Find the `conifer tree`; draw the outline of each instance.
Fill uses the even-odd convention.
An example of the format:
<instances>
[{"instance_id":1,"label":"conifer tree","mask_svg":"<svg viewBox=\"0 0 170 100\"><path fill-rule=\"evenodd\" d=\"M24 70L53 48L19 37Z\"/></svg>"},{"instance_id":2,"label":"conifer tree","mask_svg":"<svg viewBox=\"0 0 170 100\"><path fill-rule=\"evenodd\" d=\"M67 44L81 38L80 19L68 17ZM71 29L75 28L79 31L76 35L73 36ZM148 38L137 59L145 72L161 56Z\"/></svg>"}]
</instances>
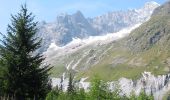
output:
<instances>
[{"instance_id":1,"label":"conifer tree","mask_svg":"<svg viewBox=\"0 0 170 100\"><path fill-rule=\"evenodd\" d=\"M43 56L39 53L35 53L36 50L40 47L41 41L36 35L38 29L37 28L37 22L34 22L34 17L32 13L28 13L26 6L25 4L23 7L22 5L20 12L14 16L12 15L11 21L12 21L11 25L8 25L7 31L7 35L3 35L3 39L1 40L0 47L0 66L4 66L7 70L5 72L4 76L4 80L3 80L5 84L3 89L4 89L6 95L10 97L15 97L16 100L23 100L28 98L31 99L37 100L44 99L50 88L49 81L49 75L48 71L49 71L51 67L47 66L42 66L42 61L44 60Z\"/></svg>"},{"instance_id":2,"label":"conifer tree","mask_svg":"<svg viewBox=\"0 0 170 100\"><path fill-rule=\"evenodd\" d=\"M71 73L70 72L69 79L68 86L67 90L68 94L73 94L74 92L74 88L73 77Z\"/></svg>"}]
</instances>

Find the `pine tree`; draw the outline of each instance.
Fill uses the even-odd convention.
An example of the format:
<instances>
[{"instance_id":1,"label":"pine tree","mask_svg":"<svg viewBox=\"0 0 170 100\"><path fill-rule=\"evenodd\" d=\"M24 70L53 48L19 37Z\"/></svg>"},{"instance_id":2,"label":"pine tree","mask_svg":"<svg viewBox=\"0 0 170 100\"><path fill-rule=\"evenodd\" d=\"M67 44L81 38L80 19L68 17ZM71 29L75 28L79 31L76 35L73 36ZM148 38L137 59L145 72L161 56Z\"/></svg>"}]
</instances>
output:
<instances>
[{"instance_id":1,"label":"pine tree","mask_svg":"<svg viewBox=\"0 0 170 100\"><path fill-rule=\"evenodd\" d=\"M69 79L68 86L67 90L68 94L73 94L74 92L74 88L73 77L71 73L70 72Z\"/></svg>"},{"instance_id":2,"label":"pine tree","mask_svg":"<svg viewBox=\"0 0 170 100\"><path fill-rule=\"evenodd\" d=\"M75 100L76 98L76 94L75 85L73 79L74 78L72 74L70 72L68 85L67 92L67 100Z\"/></svg>"},{"instance_id":3,"label":"pine tree","mask_svg":"<svg viewBox=\"0 0 170 100\"><path fill-rule=\"evenodd\" d=\"M60 83L60 87L59 87L61 92L62 90L63 92L63 77L64 79L63 75L60 79L61 79Z\"/></svg>"},{"instance_id":4,"label":"pine tree","mask_svg":"<svg viewBox=\"0 0 170 100\"><path fill-rule=\"evenodd\" d=\"M42 66L42 61L44 60L43 56L39 53L35 53L36 50L40 47L41 41L36 35L38 29L37 28L37 22L34 22L34 17L32 13L28 13L26 6L25 4L21 9L19 13L13 16L12 14L11 22L12 21L11 25L8 25L7 31L7 35L3 35L3 39L1 40L0 47L0 66L4 66L7 70L5 72L4 76L4 80L3 80L5 84L3 89L4 89L6 95L10 97L15 97L15 99L19 100L23 100L27 98L33 99L35 100L44 99L50 88L49 81L49 75L48 71L52 68L48 66Z\"/></svg>"}]
</instances>

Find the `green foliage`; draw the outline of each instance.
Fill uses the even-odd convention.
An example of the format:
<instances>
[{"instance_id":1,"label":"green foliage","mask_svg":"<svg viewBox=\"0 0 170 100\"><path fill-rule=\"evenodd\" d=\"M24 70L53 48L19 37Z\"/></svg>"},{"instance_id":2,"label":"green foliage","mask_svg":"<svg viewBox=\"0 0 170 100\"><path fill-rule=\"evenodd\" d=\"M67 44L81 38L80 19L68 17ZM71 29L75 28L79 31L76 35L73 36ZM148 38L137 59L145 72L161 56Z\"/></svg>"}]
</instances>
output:
<instances>
[{"instance_id":1,"label":"green foliage","mask_svg":"<svg viewBox=\"0 0 170 100\"><path fill-rule=\"evenodd\" d=\"M76 96L77 100L86 100L87 96L86 98L86 94L84 89L79 89L77 92L77 98Z\"/></svg>"},{"instance_id":2,"label":"green foliage","mask_svg":"<svg viewBox=\"0 0 170 100\"><path fill-rule=\"evenodd\" d=\"M132 91L130 96L129 99L132 100L137 100L137 96L136 96L134 91Z\"/></svg>"},{"instance_id":3,"label":"green foliage","mask_svg":"<svg viewBox=\"0 0 170 100\"><path fill-rule=\"evenodd\" d=\"M99 79L97 78L99 77L95 77L91 82L90 95L90 99L93 100L97 98L100 99L101 97L100 98L101 94L100 96L101 92L101 89L100 88L102 84L101 80Z\"/></svg>"},{"instance_id":4,"label":"green foliage","mask_svg":"<svg viewBox=\"0 0 170 100\"><path fill-rule=\"evenodd\" d=\"M109 88L108 84L105 82L99 79L101 78L98 77L94 77L92 81L91 80L91 85L90 90L85 92L85 90L84 89L74 88L74 94L72 94L68 91L64 92L60 90L59 92L54 92L59 90L52 90L48 95L46 98L46 100L154 100L153 96L151 95L147 95L144 91L140 91L142 92L137 96L134 91L132 91L130 96L122 95L121 90L120 90L118 85L116 84L113 86L115 87L114 90L111 91Z\"/></svg>"},{"instance_id":5,"label":"green foliage","mask_svg":"<svg viewBox=\"0 0 170 100\"><path fill-rule=\"evenodd\" d=\"M60 91L58 87L54 88L56 89L50 91L47 95L46 100L56 100L56 97L57 99L60 93Z\"/></svg>"},{"instance_id":6,"label":"green foliage","mask_svg":"<svg viewBox=\"0 0 170 100\"><path fill-rule=\"evenodd\" d=\"M91 87L89 92L88 93L90 97L88 100L119 100L124 99L124 100L128 97L124 95L125 96L120 96L120 90L118 86L119 85L115 85L114 91L113 91L109 89L109 85L107 84L108 83L101 80L100 79L95 77L91 82Z\"/></svg>"},{"instance_id":7,"label":"green foliage","mask_svg":"<svg viewBox=\"0 0 170 100\"><path fill-rule=\"evenodd\" d=\"M146 92L142 90L140 94L137 99L138 100L154 100L153 96L152 95L148 95L145 93Z\"/></svg>"},{"instance_id":8,"label":"green foliage","mask_svg":"<svg viewBox=\"0 0 170 100\"><path fill-rule=\"evenodd\" d=\"M111 99L112 98L112 94L111 91L110 91L107 83L101 80L99 79L101 78L95 77L91 82L91 86L89 94L90 94L90 98L88 99L93 100L101 100L105 99L103 100L107 99Z\"/></svg>"},{"instance_id":9,"label":"green foliage","mask_svg":"<svg viewBox=\"0 0 170 100\"><path fill-rule=\"evenodd\" d=\"M74 92L75 87L74 86L73 77L71 73L70 73L69 77L69 81L67 90L68 94L71 94L69 95L74 94L75 90Z\"/></svg>"},{"instance_id":10,"label":"green foliage","mask_svg":"<svg viewBox=\"0 0 170 100\"><path fill-rule=\"evenodd\" d=\"M6 69L2 66L0 66L0 96L4 95L4 91L5 93L4 88L4 87L6 83L4 80L4 76L3 78L5 70Z\"/></svg>"},{"instance_id":11,"label":"green foliage","mask_svg":"<svg viewBox=\"0 0 170 100\"><path fill-rule=\"evenodd\" d=\"M32 13L28 13L26 6L22 6L21 10L20 11L17 15L12 16L11 22L12 21L11 25L8 25L7 33L6 35L2 35L3 37L0 44L0 66L4 69L2 77L1 84L0 85L4 87L2 88L3 92L3 96L8 95L6 96L13 97L17 100L23 100L27 98L36 100L43 99L45 98L47 93L48 93L50 88L49 79L48 80L49 75L48 71L50 70L50 67L46 66L41 66L44 59L40 53L36 54L35 51L39 48L42 40L36 37L37 29L37 22L34 22L34 18L32 15Z\"/></svg>"},{"instance_id":12,"label":"green foliage","mask_svg":"<svg viewBox=\"0 0 170 100\"><path fill-rule=\"evenodd\" d=\"M114 91L112 91L112 99L119 100L124 98L125 100L126 96L124 95L122 97L120 96L121 90L119 89L119 85L117 84L114 85ZM123 97L123 98L122 97Z\"/></svg>"}]
</instances>

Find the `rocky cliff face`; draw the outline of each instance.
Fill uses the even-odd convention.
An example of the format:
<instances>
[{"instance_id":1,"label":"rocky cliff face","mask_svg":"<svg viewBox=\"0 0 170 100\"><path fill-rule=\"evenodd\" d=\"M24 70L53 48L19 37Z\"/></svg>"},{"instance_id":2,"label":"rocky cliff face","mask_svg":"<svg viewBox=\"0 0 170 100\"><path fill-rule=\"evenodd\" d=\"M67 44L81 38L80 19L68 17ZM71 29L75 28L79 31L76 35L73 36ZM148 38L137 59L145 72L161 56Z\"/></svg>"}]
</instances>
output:
<instances>
[{"instance_id":1,"label":"rocky cliff face","mask_svg":"<svg viewBox=\"0 0 170 100\"><path fill-rule=\"evenodd\" d=\"M161 75L155 76L153 75L149 72L144 72L143 74L142 72L142 77L139 79L135 81L134 81L130 79L124 78L119 79L118 82L123 93L127 94L128 96L133 90L138 96L141 90L143 90L148 94L154 93L153 94L155 98L155 100L162 100L162 98L166 93L167 92L170 90L170 74L165 75Z\"/></svg>"},{"instance_id":2,"label":"rocky cliff face","mask_svg":"<svg viewBox=\"0 0 170 100\"><path fill-rule=\"evenodd\" d=\"M102 34L103 33L111 33L121 30L123 28L127 27L132 26L138 23L142 23L149 19L150 15L152 14L153 10L159 6L160 5L155 2L148 2L144 5L145 6L139 9L133 9L125 11L118 11L110 12L100 16L94 18L89 20L89 21L92 25L97 31L97 32Z\"/></svg>"},{"instance_id":3,"label":"rocky cliff face","mask_svg":"<svg viewBox=\"0 0 170 100\"><path fill-rule=\"evenodd\" d=\"M57 44L58 46L62 46L67 44L73 40L73 38L81 38L79 39L87 38L90 36L96 36L105 34L109 33L113 33L119 31L124 28L132 26L136 24L145 22L150 16L155 8L159 6L160 5L154 2L148 2L143 7L139 9L135 9L124 11L116 11L110 12L100 16L93 18L85 18L81 12L79 11L78 11L74 14L70 15L66 14L62 14L58 15L55 21L50 23L42 22L39 25L39 32L38 36L42 38L43 38L43 46L40 51L46 51L49 45L53 42Z\"/></svg>"},{"instance_id":4,"label":"rocky cliff face","mask_svg":"<svg viewBox=\"0 0 170 100\"><path fill-rule=\"evenodd\" d=\"M97 33L95 29L93 29L91 25L79 10L75 14L71 15L66 14L62 14L58 16L57 15L56 21L55 21L51 23L45 23L45 22L40 24L39 27L39 32L38 36L44 39L43 40L42 50L45 51L53 41L55 43L59 46L62 46L72 41L72 38L76 37L79 38L85 38L89 36L90 35L95 36L93 35L97 35Z\"/></svg>"},{"instance_id":5,"label":"rocky cliff face","mask_svg":"<svg viewBox=\"0 0 170 100\"><path fill-rule=\"evenodd\" d=\"M111 90L113 90L117 83L120 88L121 92L120 95L126 94L128 97L133 91L137 96L143 89L147 94L151 94L151 92L154 96L154 99L157 100L162 100L163 96L170 90L170 74L164 75L155 76L149 72L143 72L141 78L135 81L131 79L123 78L123 77L121 78L117 81L108 82L108 84ZM52 78L53 87L62 85L65 91L67 90L68 82L68 78L63 77L63 82L58 78ZM76 83L80 88L84 88L87 92L90 87L90 82L86 82L84 81L88 78L83 78L79 81L81 82Z\"/></svg>"}]
</instances>

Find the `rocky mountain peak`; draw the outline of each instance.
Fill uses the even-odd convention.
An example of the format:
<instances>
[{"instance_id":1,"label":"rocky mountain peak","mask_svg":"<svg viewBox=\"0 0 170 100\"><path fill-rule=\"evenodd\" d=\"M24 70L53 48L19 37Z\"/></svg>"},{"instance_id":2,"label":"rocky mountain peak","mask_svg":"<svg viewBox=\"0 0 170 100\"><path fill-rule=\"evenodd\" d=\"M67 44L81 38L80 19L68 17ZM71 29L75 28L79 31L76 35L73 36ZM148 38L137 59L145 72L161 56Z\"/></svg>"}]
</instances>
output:
<instances>
[{"instance_id":1,"label":"rocky mountain peak","mask_svg":"<svg viewBox=\"0 0 170 100\"><path fill-rule=\"evenodd\" d=\"M51 43L51 41L55 41L56 44L60 46L66 45L67 44L73 40L73 38L81 38L79 39L87 38L90 36L97 36L120 31L120 30L130 26L132 26L136 24L142 23L146 21L150 18L151 15L153 10L158 6L160 5L155 2L148 2L140 9L134 10L120 11L116 11L110 12L100 16L93 18L85 18L81 11L77 11L77 12L73 14L61 13L61 14L57 16L56 21L49 23L39 25L40 27L40 29L39 36L43 38L44 39L45 51Z\"/></svg>"},{"instance_id":2,"label":"rocky mountain peak","mask_svg":"<svg viewBox=\"0 0 170 100\"><path fill-rule=\"evenodd\" d=\"M144 8L154 8L160 6L160 4L158 4L158 3L154 1L149 1L151 2L146 2L144 6Z\"/></svg>"},{"instance_id":3,"label":"rocky mountain peak","mask_svg":"<svg viewBox=\"0 0 170 100\"><path fill-rule=\"evenodd\" d=\"M145 2L144 8L143 6L140 10L139 8L139 13L143 13L146 17L147 15L145 14L150 14L151 15L154 9L160 6L161 5L153 1L151 1L146 3Z\"/></svg>"},{"instance_id":4,"label":"rocky mountain peak","mask_svg":"<svg viewBox=\"0 0 170 100\"><path fill-rule=\"evenodd\" d=\"M78 10L77 12L73 14L75 16L84 17L84 16L81 11Z\"/></svg>"}]
</instances>

